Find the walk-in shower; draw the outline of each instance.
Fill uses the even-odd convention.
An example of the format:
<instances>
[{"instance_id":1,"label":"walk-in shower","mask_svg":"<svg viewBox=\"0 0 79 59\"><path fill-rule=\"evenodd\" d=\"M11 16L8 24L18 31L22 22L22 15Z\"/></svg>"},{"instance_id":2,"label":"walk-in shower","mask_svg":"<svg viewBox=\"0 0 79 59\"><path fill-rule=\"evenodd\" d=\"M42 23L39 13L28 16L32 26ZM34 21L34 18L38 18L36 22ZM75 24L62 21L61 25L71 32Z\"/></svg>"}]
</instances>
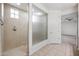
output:
<instances>
[{"instance_id":1,"label":"walk-in shower","mask_svg":"<svg viewBox=\"0 0 79 59\"><path fill-rule=\"evenodd\" d=\"M78 49L77 48L78 44L77 45L78 38L77 40L78 27L78 7L76 8L75 6L76 10L75 8L74 12L72 12L62 15L61 20L61 37L62 43L64 43L72 45L74 49ZM77 50L75 50L75 51L76 51Z\"/></svg>"},{"instance_id":2,"label":"walk-in shower","mask_svg":"<svg viewBox=\"0 0 79 59\"><path fill-rule=\"evenodd\" d=\"M63 37L62 42L64 42L68 43L68 42L72 44L75 44L76 43L75 39L76 41L77 29L77 12L75 13L70 13L72 14L62 16L62 21L63 19L62 24L62 30L61 28L62 32L62 39ZM66 40L65 36L66 38L66 35L68 39L69 37L69 39ZM70 38L70 37L71 37L72 38Z\"/></svg>"},{"instance_id":3,"label":"walk-in shower","mask_svg":"<svg viewBox=\"0 0 79 59\"><path fill-rule=\"evenodd\" d=\"M2 3L4 4L0 4L0 8L3 8L1 9L0 10L1 10L0 13L1 11L0 15L1 17L0 18L3 18L1 19L0 20L0 30L1 28L1 24L3 26L3 30L0 31L1 35L3 34L2 38L3 37L5 37L1 39L2 41L1 40L2 46L1 44L2 49L1 53L2 51L2 55L4 55L8 56L6 55L11 56L9 55L13 56L17 56L22 55L20 56L24 55L22 56L28 55L27 52L27 47L28 43L27 45L28 33L28 4L26 3ZM1 33L2 32L4 33Z\"/></svg>"},{"instance_id":4,"label":"walk-in shower","mask_svg":"<svg viewBox=\"0 0 79 59\"><path fill-rule=\"evenodd\" d=\"M31 45L28 45L32 43L32 46L30 50L32 50L33 45L39 44L40 43L45 40L47 40L48 35L47 34L48 32L47 27L48 29L47 17L47 13L43 11L43 10L38 7L34 5L30 6L28 5L32 5L31 4L23 3L2 3L4 4L0 4L0 13L1 11L0 16L0 36L1 36L0 38L2 45L0 44L1 49L0 51L2 52L1 55L8 56L22 56L29 55L29 51L31 53L29 50L29 46ZM30 40L29 41L30 37L29 39L30 34L29 36L30 27L28 26L32 26L32 42L29 42ZM31 18L32 24L30 24L30 19ZM31 14L33 16L30 16L30 12ZM33 9L28 9L31 8ZM30 17L30 18L27 18L29 17Z\"/></svg>"}]
</instances>

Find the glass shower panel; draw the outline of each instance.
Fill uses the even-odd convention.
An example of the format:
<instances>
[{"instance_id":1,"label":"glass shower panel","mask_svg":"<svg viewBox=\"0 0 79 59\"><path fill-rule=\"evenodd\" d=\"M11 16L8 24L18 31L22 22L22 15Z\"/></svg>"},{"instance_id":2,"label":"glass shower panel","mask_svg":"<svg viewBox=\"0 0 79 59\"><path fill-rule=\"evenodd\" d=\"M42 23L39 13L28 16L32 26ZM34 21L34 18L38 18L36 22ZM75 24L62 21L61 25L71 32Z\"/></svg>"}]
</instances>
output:
<instances>
[{"instance_id":1,"label":"glass shower panel","mask_svg":"<svg viewBox=\"0 0 79 59\"><path fill-rule=\"evenodd\" d=\"M19 3L10 3L12 4L5 3L4 6L4 20L5 18L4 24L5 22L4 27L4 42L3 55L4 55L8 56L6 55L13 56L23 56L27 55L27 50L28 46L27 48L28 43L27 45L28 33L28 4L23 3L17 4Z\"/></svg>"},{"instance_id":2,"label":"glass shower panel","mask_svg":"<svg viewBox=\"0 0 79 59\"><path fill-rule=\"evenodd\" d=\"M1 17L1 2L0 4L0 19Z\"/></svg>"},{"instance_id":3,"label":"glass shower panel","mask_svg":"<svg viewBox=\"0 0 79 59\"><path fill-rule=\"evenodd\" d=\"M2 51L1 44L1 2L0 4L0 57L2 53L2 52L1 49Z\"/></svg>"},{"instance_id":4,"label":"glass shower panel","mask_svg":"<svg viewBox=\"0 0 79 59\"><path fill-rule=\"evenodd\" d=\"M32 43L33 45L38 43L47 39L47 13L44 12L35 6L33 4L32 8L33 6L32 11Z\"/></svg>"},{"instance_id":5,"label":"glass shower panel","mask_svg":"<svg viewBox=\"0 0 79 59\"><path fill-rule=\"evenodd\" d=\"M0 3L0 54L2 57L3 47L3 41L4 33L3 35L4 32L4 28L3 23L4 25L3 14L3 3Z\"/></svg>"}]
</instances>

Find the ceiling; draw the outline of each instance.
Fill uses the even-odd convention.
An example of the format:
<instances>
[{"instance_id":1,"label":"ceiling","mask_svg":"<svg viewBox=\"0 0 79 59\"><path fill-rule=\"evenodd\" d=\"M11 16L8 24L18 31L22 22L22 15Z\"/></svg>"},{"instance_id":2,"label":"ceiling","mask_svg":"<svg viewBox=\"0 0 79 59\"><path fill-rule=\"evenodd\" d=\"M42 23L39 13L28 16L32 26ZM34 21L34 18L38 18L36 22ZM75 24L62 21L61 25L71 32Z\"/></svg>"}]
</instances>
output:
<instances>
[{"instance_id":1,"label":"ceiling","mask_svg":"<svg viewBox=\"0 0 79 59\"><path fill-rule=\"evenodd\" d=\"M64 10L70 8L78 6L77 5L77 3L43 3L43 4L45 7L46 8L49 10Z\"/></svg>"}]
</instances>

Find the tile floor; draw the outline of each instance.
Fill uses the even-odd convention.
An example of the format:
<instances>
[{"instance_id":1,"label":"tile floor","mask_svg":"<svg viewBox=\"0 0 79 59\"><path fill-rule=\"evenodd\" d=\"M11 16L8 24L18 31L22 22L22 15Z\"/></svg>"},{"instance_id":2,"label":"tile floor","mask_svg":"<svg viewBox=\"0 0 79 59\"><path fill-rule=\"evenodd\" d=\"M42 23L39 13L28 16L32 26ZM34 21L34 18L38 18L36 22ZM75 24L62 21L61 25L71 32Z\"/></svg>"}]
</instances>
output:
<instances>
[{"instance_id":1,"label":"tile floor","mask_svg":"<svg viewBox=\"0 0 79 59\"><path fill-rule=\"evenodd\" d=\"M33 56L73 56L73 46L69 44L49 44L40 49L36 52L31 55ZM26 52L27 48L26 50L25 46L20 46L22 47L15 48L4 53L4 56L24 56L28 54L26 54L27 50Z\"/></svg>"},{"instance_id":2,"label":"tile floor","mask_svg":"<svg viewBox=\"0 0 79 59\"><path fill-rule=\"evenodd\" d=\"M25 46L21 46L16 48L15 48L4 53L2 54L5 56L26 56L27 54L27 48Z\"/></svg>"},{"instance_id":3,"label":"tile floor","mask_svg":"<svg viewBox=\"0 0 79 59\"><path fill-rule=\"evenodd\" d=\"M51 44L49 44L45 46L33 54L31 55L34 56L73 56L73 46L69 44L55 44L57 45Z\"/></svg>"}]
</instances>

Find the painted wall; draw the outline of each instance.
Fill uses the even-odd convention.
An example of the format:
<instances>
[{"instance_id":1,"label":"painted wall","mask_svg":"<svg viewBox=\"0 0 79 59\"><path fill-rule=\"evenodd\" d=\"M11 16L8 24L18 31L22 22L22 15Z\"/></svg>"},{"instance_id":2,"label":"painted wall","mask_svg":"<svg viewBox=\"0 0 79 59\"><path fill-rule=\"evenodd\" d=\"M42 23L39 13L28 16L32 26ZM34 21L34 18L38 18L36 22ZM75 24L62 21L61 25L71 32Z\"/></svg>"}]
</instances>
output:
<instances>
[{"instance_id":1,"label":"painted wall","mask_svg":"<svg viewBox=\"0 0 79 59\"><path fill-rule=\"evenodd\" d=\"M61 31L62 29L61 29L62 24L61 24L61 17L63 15L74 13L77 12L77 7L70 8L65 10L53 10L48 12L48 41L49 41L49 43L61 43L62 41L61 41L61 33L62 31ZM66 30L66 32L64 31L63 32L65 32L65 33L70 33L70 34L73 34L73 35L77 33L74 32L76 29L75 29L76 27L73 29L73 25L76 26L76 25L73 24L73 25L72 24L73 22L72 22L70 26L67 26L66 24L64 24L66 27L65 27L64 29ZM72 30L70 32L69 31L67 32L67 29L65 29L65 28L70 28L74 30ZM73 15L74 16L74 15ZM70 24L70 23L69 23ZM72 26L72 27L71 26Z\"/></svg>"},{"instance_id":2,"label":"painted wall","mask_svg":"<svg viewBox=\"0 0 79 59\"><path fill-rule=\"evenodd\" d=\"M64 15L74 13L78 11L78 7L76 5L75 7L66 9L67 10L62 10L61 15Z\"/></svg>"}]
</instances>

